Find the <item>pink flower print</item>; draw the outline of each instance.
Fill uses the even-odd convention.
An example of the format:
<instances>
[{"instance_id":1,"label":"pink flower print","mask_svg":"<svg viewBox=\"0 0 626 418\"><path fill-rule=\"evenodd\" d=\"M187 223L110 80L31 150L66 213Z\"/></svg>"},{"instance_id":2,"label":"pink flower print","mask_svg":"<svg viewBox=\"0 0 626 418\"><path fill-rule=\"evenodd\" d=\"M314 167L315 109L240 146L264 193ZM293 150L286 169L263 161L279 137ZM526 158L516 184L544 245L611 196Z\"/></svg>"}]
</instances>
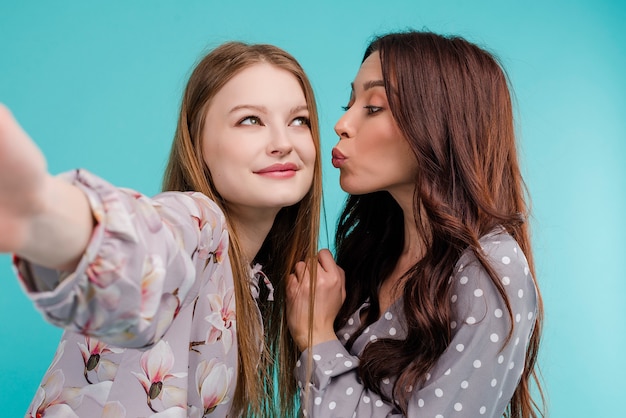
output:
<instances>
[{"instance_id":1,"label":"pink flower print","mask_svg":"<svg viewBox=\"0 0 626 418\"><path fill-rule=\"evenodd\" d=\"M187 408L187 404L188 394L186 389L178 387L171 385L164 385L162 390L162 394L161 398L163 406L166 408L163 412L164 413L168 411L174 412L174 411L182 409L184 412ZM177 414L172 416L178 416Z\"/></svg>"},{"instance_id":2,"label":"pink flower print","mask_svg":"<svg viewBox=\"0 0 626 418\"><path fill-rule=\"evenodd\" d=\"M78 333L85 335L94 335L98 333L98 332L105 323L107 319L107 315L104 311L99 309L100 310L94 310L90 316L86 317L75 318L74 325Z\"/></svg>"},{"instance_id":3,"label":"pink flower print","mask_svg":"<svg viewBox=\"0 0 626 418\"><path fill-rule=\"evenodd\" d=\"M224 260L225 250L227 250L229 239L227 230L223 229L221 233L217 247L213 250L211 250L215 245L212 238L209 233L200 233L198 248L196 250L199 258L206 260L206 265L210 262L219 264ZM208 232L214 231L212 230Z\"/></svg>"},{"instance_id":4,"label":"pink flower print","mask_svg":"<svg viewBox=\"0 0 626 418\"><path fill-rule=\"evenodd\" d=\"M220 239L217 249L212 253L213 258L213 262L216 263L221 264L224 258L225 250L227 250L228 244L228 234L227 230L223 230Z\"/></svg>"},{"instance_id":5,"label":"pink flower print","mask_svg":"<svg viewBox=\"0 0 626 418\"><path fill-rule=\"evenodd\" d=\"M233 368L227 368L225 364L220 362L214 358L209 361L204 360L197 366L196 373L196 386L203 403L204 411L202 416L206 415L212 412L218 405L227 403L231 400L227 395L233 376Z\"/></svg>"},{"instance_id":6,"label":"pink flower print","mask_svg":"<svg viewBox=\"0 0 626 418\"><path fill-rule=\"evenodd\" d=\"M197 199L196 204L200 212L198 216L191 215L198 227L198 234L197 238L198 246L196 250L200 259L206 260L207 264L210 260L215 263L221 263L224 256L224 251L228 246L228 234L226 230L226 226L225 219L219 208L212 206L209 201ZM222 229L217 247L213 237L217 235L220 231L218 228Z\"/></svg>"},{"instance_id":7,"label":"pink flower print","mask_svg":"<svg viewBox=\"0 0 626 418\"><path fill-rule=\"evenodd\" d=\"M67 342L68 341L63 339L58 346L53 359L47 370L47 373L51 371L56 365L64 354L64 349Z\"/></svg>"},{"instance_id":8,"label":"pink flower print","mask_svg":"<svg viewBox=\"0 0 626 418\"><path fill-rule=\"evenodd\" d=\"M235 329L236 318L235 307L234 288L231 287L226 290L224 288L224 281L220 281L217 294L207 294L212 312L211 314L205 317L205 320L210 323L212 327L207 336L206 343L211 344L221 339L226 353L232 348L233 336Z\"/></svg>"},{"instance_id":9,"label":"pink flower print","mask_svg":"<svg viewBox=\"0 0 626 418\"><path fill-rule=\"evenodd\" d=\"M210 231L214 230L217 224L215 217L216 213L216 209L206 205L206 202L202 199L195 199L190 201L191 205L186 205L188 208L192 218L197 225L197 230L199 233L205 230L208 226ZM198 215L194 215L195 212Z\"/></svg>"},{"instance_id":10,"label":"pink flower print","mask_svg":"<svg viewBox=\"0 0 626 418\"><path fill-rule=\"evenodd\" d=\"M138 205L134 206L134 208L138 213L143 222L151 233L157 233L163 228L164 224L159 212L162 210L162 206L160 202L151 200L139 193L129 190L126 191L132 192L135 199L139 201Z\"/></svg>"},{"instance_id":11,"label":"pink flower print","mask_svg":"<svg viewBox=\"0 0 626 418\"><path fill-rule=\"evenodd\" d=\"M125 204L121 199L121 195L115 193L104 197L103 202L102 201L103 208L106 214L104 225L106 232L125 241L131 242L133 243L138 242L138 235L132 220L134 217L134 208L127 208Z\"/></svg>"},{"instance_id":12,"label":"pink flower print","mask_svg":"<svg viewBox=\"0 0 626 418\"><path fill-rule=\"evenodd\" d=\"M142 385L147 395L147 404L153 412L158 412L153 408L152 401L158 398L163 399L163 391L168 389L165 383L168 379L185 377L188 373L170 373L175 361L174 355L168 343L161 339L153 348L143 353L140 359L140 364L144 374L133 372Z\"/></svg>"},{"instance_id":13,"label":"pink flower print","mask_svg":"<svg viewBox=\"0 0 626 418\"><path fill-rule=\"evenodd\" d=\"M89 337L85 337L85 344L78 343L79 348L84 361L84 377L89 384L92 384L88 376L89 372L95 371L100 381L106 381L113 380L117 372L118 364L112 362L101 357L109 353L120 353L124 351L124 349L110 346L94 338Z\"/></svg>"},{"instance_id":14,"label":"pink flower print","mask_svg":"<svg viewBox=\"0 0 626 418\"><path fill-rule=\"evenodd\" d=\"M49 374L37 391L31 406L31 410L25 416L32 418L57 417L71 418L78 417L74 411L80 404L82 400L79 388L74 388L70 387L64 388L65 378L63 372L59 369Z\"/></svg>"},{"instance_id":15,"label":"pink flower print","mask_svg":"<svg viewBox=\"0 0 626 418\"><path fill-rule=\"evenodd\" d=\"M80 391L84 398L89 398L95 401L99 405L104 407L104 406L108 399L114 381L107 380L109 381L103 381L99 383L92 384L82 387Z\"/></svg>"},{"instance_id":16,"label":"pink flower print","mask_svg":"<svg viewBox=\"0 0 626 418\"><path fill-rule=\"evenodd\" d=\"M121 277L120 273L125 267L127 261L125 253L116 248L105 246L88 267L86 272L90 282L100 288L107 288Z\"/></svg>"},{"instance_id":17,"label":"pink flower print","mask_svg":"<svg viewBox=\"0 0 626 418\"><path fill-rule=\"evenodd\" d=\"M101 418L122 418L126 417L126 410L122 404L118 401L112 401L106 403L103 409Z\"/></svg>"},{"instance_id":18,"label":"pink flower print","mask_svg":"<svg viewBox=\"0 0 626 418\"><path fill-rule=\"evenodd\" d=\"M158 312L157 320L155 329L154 338L161 338L165 333L178 313L180 308L180 300L175 294L165 293L162 297L160 306Z\"/></svg>"},{"instance_id":19,"label":"pink flower print","mask_svg":"<svg viewBox=\"0 0 626 418\"><path fill-rule=\"evenodd\" d=\"M141 283L141 305L140 310L142 319L149 321L156 314L161 298L165 277L165 270L163 261L161 257L157 255L148 255L144 260Z\"/></svg>"}]
</instances>

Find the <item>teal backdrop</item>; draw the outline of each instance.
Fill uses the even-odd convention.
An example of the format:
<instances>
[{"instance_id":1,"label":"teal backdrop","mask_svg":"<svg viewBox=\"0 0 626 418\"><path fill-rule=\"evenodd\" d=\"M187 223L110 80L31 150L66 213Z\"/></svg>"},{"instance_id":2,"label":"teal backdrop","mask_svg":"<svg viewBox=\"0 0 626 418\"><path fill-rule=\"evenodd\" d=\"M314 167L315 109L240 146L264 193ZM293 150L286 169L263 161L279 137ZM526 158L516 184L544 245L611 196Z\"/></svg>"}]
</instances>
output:
<instances>
[{"instance_id":1,"label":"teal backdrop","mask_svg":"<svg viewBox=\"0 0 626 418\"><path fill-rule=\"evenodd\" d=\"M487 1L446 0L328 1L301 2L281 1L144 0L95 2L71 0L55 1L3 1L0 7L0 101L7 105L47 155L50 172L57 173L82 166L118 185L134 188L147 194L157 193L174 128L182 89L192 66L207 50L227 40L270 43L283 47L299 59L312 80L319 101L322 129L327 223L320 243L327 246L344 196L330 162L330 151L337 139L333 127L349 97L349 88L368 40L373 34L410 28L460 34L496 53L507 69L516 92L517 122L523 168L532 198L532 228L538 278L545 302L546 319L540 360L551 418L619 416L624 409L626 361L626 283L623 264L626 252L626 66L626 3L620 0ZM0 254L0 408L4 417L23 415L57 346L60 333L36 312L12 273L10 256Z\"/></svg>"}]
</instances>

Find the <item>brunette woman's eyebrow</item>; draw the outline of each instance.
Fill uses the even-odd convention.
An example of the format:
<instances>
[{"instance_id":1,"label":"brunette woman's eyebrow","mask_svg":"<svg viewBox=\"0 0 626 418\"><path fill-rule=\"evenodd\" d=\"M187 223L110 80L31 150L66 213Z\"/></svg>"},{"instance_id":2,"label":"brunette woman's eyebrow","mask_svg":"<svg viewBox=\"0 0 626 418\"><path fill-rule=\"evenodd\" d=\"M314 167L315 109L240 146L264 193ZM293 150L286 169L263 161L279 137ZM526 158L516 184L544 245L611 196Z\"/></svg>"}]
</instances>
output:
<instances>
[{"instance_id":1,"label":"brunette woman's eyebrow","mask_svg":"<svg viewBox=\"0 0 626 418\"><path fill-rule=\"evenodd\" d=\"M382 80L371 80L364 83L363 84L364 91L370 89L374 87L384 87L384 81Z\"/></svg>"},{"instance_id":2,"label":"brunette woman's eyebrow","mask_svg":"<svg viewBox=\"0 0 626 418\"><path fill-rule=\"evenodd\" d=\"M374 87L384 87L384 81L382 80L371 80L363 83L363 87L364 91L365 91ZM353 81L350 85L351 87L351 95L353 95L355 90L355 85Z\"/></svg>"}]
</instances>

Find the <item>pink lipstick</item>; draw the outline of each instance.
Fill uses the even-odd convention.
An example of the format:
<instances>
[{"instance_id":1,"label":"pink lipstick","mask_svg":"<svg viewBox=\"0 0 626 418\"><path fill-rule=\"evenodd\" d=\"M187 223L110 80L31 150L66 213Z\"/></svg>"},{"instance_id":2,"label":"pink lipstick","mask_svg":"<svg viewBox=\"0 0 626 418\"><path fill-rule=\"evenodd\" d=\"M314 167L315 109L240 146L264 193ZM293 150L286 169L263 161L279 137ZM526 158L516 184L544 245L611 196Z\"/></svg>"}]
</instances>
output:
<instances>
[{"instance_id":1,"label":"pink lipstick","mask_svg":"<svg viewBox=\"0 0 626 418\"><path fill-rule=\"evenodd\" d=\"M340 168L344 163L347 159L337 148L333 148L332 153L332 165L336 168Z\"/></svg>"},{"instance_id":2,"label":"pink lipstick","mask_svg":"<svg viewBox=\"0 0 626 418\"><path fill-rule=\"evenodd\" d=\"M297 173L298 169L296 165L292 163L277 163L254 172L256 174L262 175L267 177L280 178L287 178L292 177Z\"/></svg>"}]
</instances>

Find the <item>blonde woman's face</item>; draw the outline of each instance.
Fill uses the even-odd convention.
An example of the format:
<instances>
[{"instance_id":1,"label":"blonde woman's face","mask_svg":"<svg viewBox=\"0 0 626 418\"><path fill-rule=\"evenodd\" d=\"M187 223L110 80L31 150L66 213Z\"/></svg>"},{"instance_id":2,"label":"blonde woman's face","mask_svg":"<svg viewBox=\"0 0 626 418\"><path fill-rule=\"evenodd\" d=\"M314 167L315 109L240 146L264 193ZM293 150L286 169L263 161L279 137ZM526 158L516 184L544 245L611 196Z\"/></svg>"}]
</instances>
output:
<instances>
[{"instance_id":1,"label":"blonde woman's face","mask_svg":"<svg viewBox=\"0 0 626 418\"><path fill-rule=\"evenodd\" d=\"M296 77L289 72L266 63L258 63L243 70L226 83L214 97L208 110L202 136L203 155L217 190L231 209L238 210L277 212L280 208L292 205L300 201L311 188L316 156L316 152L309 124L309 112L303 91Z\"/></svg>"}]
</instances>

